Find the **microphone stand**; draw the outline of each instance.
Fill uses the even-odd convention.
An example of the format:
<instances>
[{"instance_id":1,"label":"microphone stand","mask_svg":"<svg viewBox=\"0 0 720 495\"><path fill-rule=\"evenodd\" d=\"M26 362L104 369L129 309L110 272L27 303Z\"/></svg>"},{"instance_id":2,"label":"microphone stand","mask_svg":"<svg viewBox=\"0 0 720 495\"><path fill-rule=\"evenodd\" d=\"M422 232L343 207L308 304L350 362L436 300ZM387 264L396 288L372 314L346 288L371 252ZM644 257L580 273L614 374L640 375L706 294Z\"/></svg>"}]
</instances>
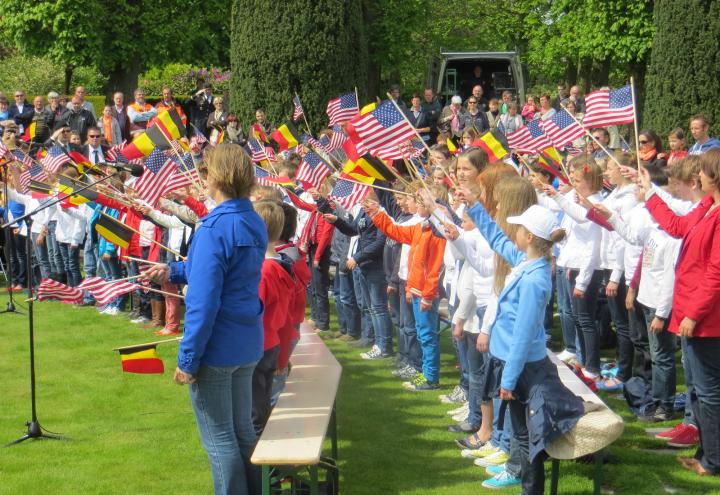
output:
<instances>
[{"instance_id":1,"label":"microphone stand","mask_svg":"<svg viewBox=\"0 0 720 495\"><path fill-rule=\"evenodd\" d=\"M5 230L6 251L8 292L9 297L5 310L0 310L0 314L11 313L22 314L16 308L14 301L14 295L13 288L14 284L13 271L13 259L16 255L15 239L13 238L12 227ZM4 193L4 205L6 214L8 219L10 214L9 209L9 203L7 182L9 162L6 162L3 166L4 176L5 180L3 185Z\"/></svg>"},{"instance_id":2,"label":"microphone stand","mask_svg":"<svg viewBox=\"0 0 720 495\"><path fill-rule=\"evenodd\" d=\"M3 230L13 224L23 221L27 222L28 235L26 239L26 247L27 251L26 264L28 273L27 278L28 289L30 293L28 302L29 346L30 364L31 419L26 424L27 430L26 434L10 443L6 447L18 444L29 439L63 439L59 435L48 432L40 424L37 417L36 398L35 357L34 342L33 295L32 256L31 257L32 244L31 235L32 217L39 212L57 204L79 193L92 187L98 183L119 175L120 171L102 177L96 182L74 190L70 193L58 197L39 206L32 211L12 221L0 226Z\"/></svg>"}]
</instances>

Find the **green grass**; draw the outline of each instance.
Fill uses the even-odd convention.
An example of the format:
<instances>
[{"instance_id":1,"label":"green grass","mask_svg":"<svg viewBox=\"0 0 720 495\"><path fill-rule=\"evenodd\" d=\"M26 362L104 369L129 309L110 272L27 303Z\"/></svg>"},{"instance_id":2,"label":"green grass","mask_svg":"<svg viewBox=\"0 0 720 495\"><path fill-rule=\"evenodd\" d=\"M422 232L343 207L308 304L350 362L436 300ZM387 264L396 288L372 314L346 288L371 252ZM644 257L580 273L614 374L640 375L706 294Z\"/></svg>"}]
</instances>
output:
<instances>
[{"instance_id":1,"label":"green grass","mask_svg":"<svg viewBox=\"0 0 720 495\"><path fill-rule=\"evenodd\" d=\"M100 315L91 308L74 309L57 303L35 304L38 413L43 426L64 435L64 441L31 441L9 448L0 448L0 494L211 494L210 468L199 440L185 387L175 385L171 378L176 352L174 344L158 348L167 368L165 375L136 375L122 373L118 356L113 347L156 339L152 333L129 323L125 318ZM403 390L386 363L361 361L358 351L336 341L327 342L344 368L338 400L339 458L342 495L415 494L475 495L484 492L478 484L485 478L483 470L462 459L453 443L454 436L446 431L450 419L435 393L418 394ZM616 461L605 467L605 487L619 494L662 494L665 485L682 494L720 493L720 479L701 479L681 469L673 457L644 451L663 447L662 443L645 435L644 426L631 419L621 402L610 398L609 402L626 420L626 432L611 449ZM0 445L24 434L24 422L30 418L27 328L25 315L0 314ZM592 465L564 462L561 466L560 494L590 494ZM448 334L443 334L442 379L445 390L450 390L458 378Z\"/></svg>"}]
</instances>

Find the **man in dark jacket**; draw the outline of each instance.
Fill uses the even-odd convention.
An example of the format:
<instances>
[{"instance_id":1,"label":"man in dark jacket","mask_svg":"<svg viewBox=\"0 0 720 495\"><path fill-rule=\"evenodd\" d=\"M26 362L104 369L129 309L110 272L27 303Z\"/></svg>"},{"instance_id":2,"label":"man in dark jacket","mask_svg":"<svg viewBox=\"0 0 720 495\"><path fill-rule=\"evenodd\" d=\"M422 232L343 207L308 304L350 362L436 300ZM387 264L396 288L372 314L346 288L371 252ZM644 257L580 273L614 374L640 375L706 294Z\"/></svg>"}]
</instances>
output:
<instances>
[{"instance_id":1,"label":"man in dark jacket","mask_svg":"<svg viewBox=\"0 0 720 495\"><path fill-rule=\"evenodd\" d=\"M386 239L362 209L353 221L347 221L332 214L324 215L327 221L334 224L339 231L349 236L359 236L354 252L350 253L346 265L358 279L362 295L363 306L362 310L369 312L372 322L372 328L374 332L375 344L370 351L362 354L363 359L379 359L393 356L392 333L392 322L388 309L387 284L383 267L383 255ZM360 342L370 344L373 338L367 333ZM318 203L319 211L324 212L328 211L328 204Z\"/></svg>"},{"instance_id":2,"label":"man in dark jacket","mask_svg":"<svg viewBox=\"0 0 720 495\"><path fill-rule=\"evenodd\" d=\"M425 88L423 95L422 108L428 119L428 124L430 127L430 142L434 144L438 133L437 128L437 122L442 111L442 106L438 99L434 94L434 91L430 88Z\"/></svg>"},{"instance_id":3,"label":"man in dark jacket","mask_svg":"<svg viewBox=\"0 0 720 495\"><path fill-rule=\"evenodd\" d=\"M192 98L193 105L191 111L191 124L195 127L194 132L204 132L206 128L208 117L215 111L214 102L214 96L212 93L212 87L210 83L204 82L202 87Z\"/></svg>"},{"instance_id":4,"label":"man in dark jacket","mask_svg":"<svg viewBox=\"0 0 720 495\"><path fill-rule=\"evenodd\" d=\"M36 96L33 101L33 114L30 122L35 122L35 134L32 138L32 143L42 143L47 140L50 136L51 131L54 127L55 120L55 116L52 111L45 109L43 98L42 96Z\"/></svg>"},{"instance_id":5,"label":"man in dark jacket","mask_svg":"<svg viewBox=\"0 0 720 495\"><path fill-rule=\"evenodd\" d=\"M87 109L83 108L82 103L76 95L72 100L72 107L67 109L62 115L60 119L61 124L68 126L74 131L78 133L83 143L86 141L87 132L90 127L96 126L95 118L92 115Z\"/></svg>"},{"instance_id":6,"label":"man in dark jacket","mask_svg":"<svg viewBox=\"0 0 720 495\"><path fill-rule=\"evenodd\" d=\"M25 97L25 92L22 90L16 90L14 93L14 98L15 100L13 104L9 106L8 113L9 111L8 118L13 119L19 128L18 131L20 137L23 134L26 127L31 123L34 112L33 106L28 103Z\"/></svg>"}]
</instances>

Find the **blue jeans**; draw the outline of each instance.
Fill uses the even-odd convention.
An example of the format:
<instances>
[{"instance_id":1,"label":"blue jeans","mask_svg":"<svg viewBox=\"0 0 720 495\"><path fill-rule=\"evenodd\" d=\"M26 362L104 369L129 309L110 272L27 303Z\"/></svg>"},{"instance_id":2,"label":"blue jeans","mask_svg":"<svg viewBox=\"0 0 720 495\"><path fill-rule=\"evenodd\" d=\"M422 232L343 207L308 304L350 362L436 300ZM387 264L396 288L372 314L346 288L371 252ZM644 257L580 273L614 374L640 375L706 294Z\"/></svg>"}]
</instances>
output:
<instances>
[{"instance_id":1,"label":"blue jeans","mask_svg":"<svg viewBox=\"0 0 720 495\"><path fill-rule=\"evenodd\" d=\"M64 260L57 241L55 233L57 222L54 220L49 222L47 226L48 230L46 241L48 256L51 267L51 273L61 274L66 272Z\"/></svg>"},{"instance_id":2,"label":"blue jeans","mask_svg":"<svg viewBox=\"0 0 720 495\"><path fill-rule=\"evenodd\" d=\"M664 326L660 333L648 332L649 343L652 362L652 398L669 413L673 411L676 388L676 379L675 346L676 335L671 333L667 329L670 320L666 318ZM655 316L655 309L643 306L644 315L648 329Z\"/></svg>"},{"instance_id":3,"label":"blue jeans","mask_svg":"<svg viewBox=\"0 0 720 495\"><path fill-rule=\"evenodd\" d=\"M84 257L83 255L84 263L84 271L86 277L92 277L97 276L98 260L97 244L93 242L91 237L89 234L86 238L84 248Z\"/></svg>"},{"instance_id":4,"label":"blue jeans","mask_svg":"<svg viewBox=\"0 0 720 495\"><path fill-rule=\"evenodd\" d=\"M370 344L374 343L375 339L375 332L374 332L372 319L370 313L369 303L365 299L362 287L360 269L356 268L352 272L354 291L357 303L361 316L361 339Z\"/></svg>"},{"instance_id":5,"label":"blue jeans","mask_svg":"<svg viewBox=\"0 0 720 495\"><path fill-rule=\"evenodd\" d=\"M250 459L256 443L256 436L252 421L252 377L255 363L241 366L219 367L201 365L196 377L196 382L190 385L190 396L201 439L211 464L215 494L240 495L259 493L259 468L251 464Z\"/></svg>"},{"instance_id":6,"label":"blue jeans","mask_svg":"<svg viewBox=\"0 0 720 495\"><path fill-rule=\"evenodd\" d=\"M427 381L433 383L439 383L440 355L438 327L438 312L439 300L435 299L431 307L425 311L421 311L421 298L417 296L412 296L412 302L416 325L417 335L422 351L422 368L423 374Z\"/></svg>"},{"instance_id":7,"label":"blue jeans","mask_svg":"<svg viewBox=\"0 0 720 495\"><path fill-rule=\"evenodd\" d=\"M47 236L42 246L38 246L37 243L38 233L32 233L31 235L34 253L38 264L40 268L41 277L44 279L51 275L51 264L50 264L47 246ZM35 281L36 286L40 281Z\"/></svg>"},{"instance_id":8,"label":"blue jeans","mask_svg":"<svg viewBox=\"0 0 720 495\"><path fill-rule=\"evenodd\" d=\"M339 268L336 263L335 277L333 279L332 293L335 306L337 322L339 332L343 335L347 333L347 319L346 312L343 306L340 295L341 290L340 285Z\"/></svg>"},{"instance_id":9,"label":"blue jeans","mask_svg":"<svg viewBox=\"0 0 720 495\"><path fill-rule=\"evenodd\" d=\"M321 330L329 330L329 304L328 293L330 284L329 275L330 257L331 253L330 249L326 249L320 258L317 268L313 263L317 245L311 245L308 253L310 261L311 279L310 290L309 295L311 312L311 316L315 323L317 328Z\"/></svg>"},{"instance_id":10,"label":"blue jeans","mask_svg":"<svg viewBox=\"0 0 720 495\"><path fill-rule=\"evenodd\" d=\"M468 396L469 394L469 378L468 374L467 351L466 343L464 338L458 339L460 340L453 339L453 343L456 350L457 357L460 368L460 376L459 385Z\"/></svg>"},{"instance_id":11,"label":"blue jeans","mask_svg":"<svg viewBox=\"0 0 720 495\"><path fill-rule=\"evenodd\" d=\"M336 305L339 301L344 314L346 332L351 336L359 339L361 335L361 317L360 310L356 298L355 287L353 279L353 272L348 272L337 271L336 276L339 282L339 294L336 300Z\"/></svg>"},{"instance_id":12,"label":"blue jeans","mask_svg":"<svg viewBox=\"0 0 720 495\"><path fill-rule=\"evenodd\" d=\"M363 295L363 299L369 310L375 335L375 342L383 353L388 354L393 352L392 335L392 323L388 308L388 302L386 289L387 285L384 273L382 267L375 268L363 267L359 269L360 283Z\"/></svg>"},{"instance_id":13,"label":"blue jeans","mask_svg":"<svg viewBox=\"0 0 720 495\"><path fill-rule=\"evenodd\" d=\"M406 295L406 282L401 280L398 291L400 295L400 310L401 330L398 342L398 350L401 347L400 342L402 339L405 352L404 358L407 363L418 371L422 370L422 351L418 339L415 319L412 302L407 302Z\"/></svg>"},{"instance_id":14,"label":"blue jeans","mask_svg":"<svg viewBox=\"0 0 720 495\"><path fill-rule=\"evenodd\" d=\"M107 260L101 260L101 266L105 274L104 280L109 281L116 280L122 278L121 266L118 257L114 256ZM126 295L122 295L109 302L107 306L121 308L124 302Z\"/></svg>"},{"instance_id":15,"label":"blue jeans","mask_svg":"<svg viewBox=\"0 0 720 495\"><path fill-rule=\"evenodd\" d=\"M572 301L573 317L577 328L581 331L580 340L583 366L591 373L599 374L600 370L600 357L599 332L595 322L595 313L600 284L602 280L602 272L599 270L595 270L582 298L572 297ZM578 270L570 270L570 293L571 295L575 287Z\"/></svg>"},{"instance_id":16,"label":"blue jeans","mask_svg":"<svg viewBox=\"0 0 720 495\"><path fill-rule=\"evenodd\" d=\"M628 314L625 304L627 289L624 278L622 276L618 284L617 296L613 298L608 297L607 302L611 317L615 327L617 338L617 365L619 369L616 378L624 383L632 377L632 372L634 349L630 334ZM606 286L610 280L611 270L604 270L604 280Z\"/></svg>"},{"instance_id":17,"label":"blue jeans","mask_svg":"<svg viewBox=\"0 0 720 495\"><path fill-rule=\"evenodd\" d=\"M481 412L480 407L483 390L483 366L485 361L485 357L477 348L478 333L463 332L463 339L465 343L466 353L466 359L468 366L469 388L468 398L469 412L468 422L474 427L479 428L481 423ZM482 308L484 314L485 307Z\"/></svg>"},{"instance_id":18,"label":"blue jeans","mask_svg":"<svg viewBox=\"0 0 720 495\"><path fill-rule=\"evenodd\" d=\"M9 228L6 232L9 242L6 242L7 249L6 254L6 259L12 259L12 271L13 282L18 285L25 287L27 286L27 268L26 245L26 237L19 234L13 234Z\"/></svg>"},{"instance_id":19,"label":"blue jeans","mask_svg":"<svg viewBox=\"0 0 720 495\"><path fill-rule=\"evenodd\" d=\"M682 357L682 362L684 373L684 379L687 390L687 396L683 424L691 424L697 426L697 422L695 420L690 398L694 393L694 388L692 372L690 365L687 358L687 350L688 340L685 336L681 338Z\"/></svg>"},{"instance_id":20,"label":"blue jeans","mask_svg":"<svg viewBox=\"0 0 720 495\"><path fill-rule=\"evenodd\" d=\"M694 392L690 398L700 435L700 445L694 457L699 460L704 468L714 475L720 473L720 359L720 338L716 337L687 338L687 361L692 372Z\"/></svg>"},{"instance_id":21,"label":"blue jeans","mask_svg":"<svg viewBox=\"0 0 720 495\"><path fill-rule=\"evenodd\" d=\"M557 298L557 303L563 338L564 347L569 352L574 354L577 352L576 345L576 338L577 334L572 312L572 291L570 288L570 283L566 278L566 268L562 267L557 267L556 272Z\"/></svg>"},{"instance_id":22,"label":"blue jeans","mask_svg":"<svg viewBox=\"0 0 720 495\"><path fill-rule=\"evenodd\" d=\"M64 271L67 275L68 286L75 287L81 283L81 276L79 264L79 247L73 247L69 244L65 243L58 243L58 247L61 253L64 264Z\"/></svg>"}]
</instances>

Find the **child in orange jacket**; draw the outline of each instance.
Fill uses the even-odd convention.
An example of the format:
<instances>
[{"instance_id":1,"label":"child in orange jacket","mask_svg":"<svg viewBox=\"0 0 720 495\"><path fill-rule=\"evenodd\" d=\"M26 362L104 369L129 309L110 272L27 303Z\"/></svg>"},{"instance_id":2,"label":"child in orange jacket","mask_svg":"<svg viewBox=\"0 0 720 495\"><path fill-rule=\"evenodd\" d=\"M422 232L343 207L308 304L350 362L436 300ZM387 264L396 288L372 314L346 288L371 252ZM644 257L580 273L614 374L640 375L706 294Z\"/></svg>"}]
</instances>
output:
<instances>
[{"instance_id":1,"label":"child in orange jacket","mask_svg":"<svg viewBox=\"0 0 720 495\"><path fill-rule=\"evenodd\" d=\"M430 212L422 205L418 206L418 215L426 219L420 223L408 226L396 225L386 213L380 210L378 202L367 198L364 203L365 212L379 229L389 238L401 243L410 245L408 261L408 276L406 286L406 292L412 299L417 335L423 354L423 372L410 382L406 382L402 385L409 390L420 391L439 389L440 354L438 328L439 282L443 263L446 240L432 232L428 219Z\"/></svg>"}]
</instances>

